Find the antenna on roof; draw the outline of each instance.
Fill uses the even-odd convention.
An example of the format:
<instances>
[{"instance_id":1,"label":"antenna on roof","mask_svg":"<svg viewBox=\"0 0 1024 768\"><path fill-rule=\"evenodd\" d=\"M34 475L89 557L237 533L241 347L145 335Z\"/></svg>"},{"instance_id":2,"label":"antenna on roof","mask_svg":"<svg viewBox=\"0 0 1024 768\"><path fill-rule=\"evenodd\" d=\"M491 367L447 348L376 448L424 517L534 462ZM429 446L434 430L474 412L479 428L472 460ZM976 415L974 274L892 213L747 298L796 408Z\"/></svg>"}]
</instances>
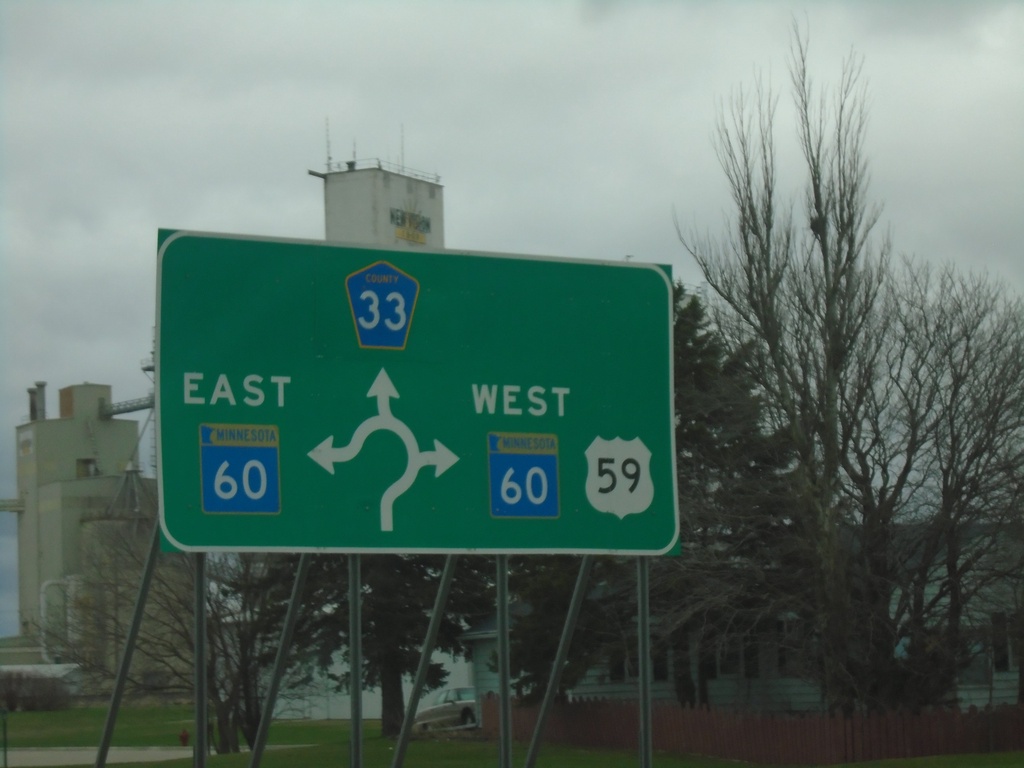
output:
<instances>
[{"instance_id":1,"label":"antenna on roof","mask_svg":"<svg viewBox=\"0 0 1024 768\"><path fill-rule=\"evenodd\" d=\"M399 165L402 173L404 173L405 168L404 157L404 122L400 126L400 152Z\"/></svg>"},{"instance_id":2,"label":"antenna on roof","mask_svg":"<svg viewBox=\"0 0 1024 768\"><path fill-rule=\"evenodd\" d=\"M327 171L330 172L332 168L332 161L330 140L329 117L325 117L326 144L327 156Z\"/></svg>"}]
</instances>

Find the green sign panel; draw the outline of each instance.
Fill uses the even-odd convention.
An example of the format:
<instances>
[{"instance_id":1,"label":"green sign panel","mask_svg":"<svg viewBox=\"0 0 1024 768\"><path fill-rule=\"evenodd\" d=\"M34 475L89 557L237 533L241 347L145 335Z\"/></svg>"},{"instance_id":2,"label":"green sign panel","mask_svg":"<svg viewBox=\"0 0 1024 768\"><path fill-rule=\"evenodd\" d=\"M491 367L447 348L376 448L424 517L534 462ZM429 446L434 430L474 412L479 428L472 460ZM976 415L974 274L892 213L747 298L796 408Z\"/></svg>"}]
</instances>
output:
<instances>
[{"instance_id":1,"label":"green sign panel","mask_svg":"<svg viewBox=\"0 0 1024 768\"><path fill-rule=\"evenodd\" d=\"M450 252L403 251L161 230L158 260L157 365L158 466L163 530L170 543L183 550L545 553L568 552L662 553L672 547L678 532L673 430L671 346L671 282L663 269L649 265Z\"/></svg>"}]
</instances>

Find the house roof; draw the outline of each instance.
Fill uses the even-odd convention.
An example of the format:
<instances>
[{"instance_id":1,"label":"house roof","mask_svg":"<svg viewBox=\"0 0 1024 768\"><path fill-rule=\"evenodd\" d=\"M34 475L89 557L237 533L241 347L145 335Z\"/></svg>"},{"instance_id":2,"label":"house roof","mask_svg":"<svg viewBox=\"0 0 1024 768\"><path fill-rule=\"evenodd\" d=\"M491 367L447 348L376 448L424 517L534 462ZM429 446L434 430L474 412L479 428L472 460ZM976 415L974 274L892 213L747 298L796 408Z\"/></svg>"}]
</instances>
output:
<instances>
[{"instance_id":1,"label":"house roof","mask_svg":"<svg viewBox=\"0 0 1024 768\"><path fill-rule=\"evenodd\" d=\"M0 673L7 675L18 674L35 677L55 679L63 679L80 670L77 664L17 664L0 666Z\"/></svg>"},{"instance_id":2,"label":"house roof","mask_svg":"<svg viewBox=\"0 0 1024 768\"><path fill-rule=\"evenodd\" d=\"M461 641L474 641L497 638L497 616L491 615L477 622L468 628L460 637Z\"/></svg>"}]
</instances>

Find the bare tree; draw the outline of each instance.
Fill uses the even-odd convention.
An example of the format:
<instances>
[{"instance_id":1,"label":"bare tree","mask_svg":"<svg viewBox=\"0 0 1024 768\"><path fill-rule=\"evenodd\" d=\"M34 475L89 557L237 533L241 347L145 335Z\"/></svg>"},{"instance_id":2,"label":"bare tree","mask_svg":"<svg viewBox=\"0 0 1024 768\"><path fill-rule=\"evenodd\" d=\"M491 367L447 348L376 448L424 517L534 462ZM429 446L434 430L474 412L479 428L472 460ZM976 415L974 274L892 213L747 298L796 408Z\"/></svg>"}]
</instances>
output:
<instances>
[{"instance_id":1,"label":"bare tree","mask_svg":"<svg viewBox=\"0 0 1024 768\"><path fill-rule=\"evenodd\" d=\"M218 751L239 751L239 731L249 747L254 745L264 703L264 694L277 650L290 584L280 579L280 574L290 572L282 555L237 552L208 558L208 611L209 676L219 740ZM282 699L305 681L310 664L304 664L293 650L287 674L282 683Z\"/></svg>"},{"instance_id":2,"label":"bare tree","mask_svg":"<svg viewBox=\"0 0 1024 768\"><path fill-rule=\"evenodd\" d=\"M875 237L878 209L867 202L868 168L863 154L866 120L859 58L847 58L835 96L814 90L807 61L807 39L795 28L790 71L797 116L798 135L807 173L805 192L805 225L798 226L791 205L780 210L774 132L777 97L759 80L752 95L740 90L720 117L715 144L737 211L728 237L723 241L681 237L720 300L716 321L732 351L752 349L750 372L756 387L763 393L768 431L785 431L794 450L792 515L798 520L809 556L807 582L814 586L801 613L811 619L820 645L822 678L826 699L831 706L846 706L851 699L852 676L845 662L845 647L855 620L849 601L849 547L842 541L841 462L853 437L841 406L860 403L858 362L868 365L877 358L877 336L868 332L891 247L887 236Z\"/></svg>"},{"instance_id":3,"label":"bare tree","mask_svg":"<svg viewBox=\"0 0 1024 768\"><path fill-rule=\"evenodd\" d=\"M802 211L780 201L774 133L777 97L758 79L752 92L738 91L720 116L714 140L736 210L725 238L679 234L714 292L713 317L730 359L741 360L763 405L759 416L764 433L783 437L791 454L787 475L788 511L780 518L783 530L767 560L732 556L718 562L748 579L766 568L799 568L798 585L775 580L785 588L771 609L795 613L810 623L816 675L830 709L928 703L947 695L965 658L962 630L968 620L967 601L989 591L994 579L1012 577L990 546L1019 501L1024 437L1019 395L1023 392L1020 308L983 281L962 279L948 269L934 283L927 270L909 261L893 267L889 234L878 231L880 207L869 202L865 145L867 118L861 59L849 56L834 91L816 89L809 73L807 36L794 26L790 74L805 175ZM716 499L720 524L708 533L722 532L732 511ZM743 523L748 535L760 535L753 520Z\"/></svg>"},{"instance_id":4,"label":"bare tree","mask_svg":"<svg viewBox=\"0 0 1024 768\"><path fill-rule=\"evenodd\" d=\"M239 752L239 735L252 746L262 712L263 692L276 652L289 587L269 567L279 556L256 554L224 554L207 558L207 674L210 708L217 728L213 745L218 753ZM87 523L82 575L77 578L67 646L68 659L80 664L94 694L109 690L132 615L140 575L156 522L154 501L131 516L108 514ZM133 694L179 697L194 694L194 559L182 553L159 554L129 678ZM283 696L304 681L306 668L295 656L281 690Z\"/></svg>"},{"instance_id":5,"label":"bare tree","mask_svg":"<svg viewBox=\"0 0 1024 768\"><path fill-rule=\"evenodd\" d=\"M893 613L911 629L902 633L908 644L910 661L928 669L927 681L933 693L952 682L960 668L970 661L973 647L987 635L992 614L1007 611L1013 592L1021 587L1024 544L1020 537L1020 512L1024 497L1024 312L1021 301L1007 299L1002 289L986 279L962 276L947 267L937 275L917 266L901 292L905 336L916 339L921 352L916 371L928 395L929 406L919 421L927 425L926 449L916 471L921 478L919 496L904 515L918 535L907 543L904 562L910 565L900 582L900 599ZM928 655L929 638L939 638ZM906 310L914 306L924 308L920 313ZM917 703L929 703L927 694Z\"/></svg>"}]
</instances>

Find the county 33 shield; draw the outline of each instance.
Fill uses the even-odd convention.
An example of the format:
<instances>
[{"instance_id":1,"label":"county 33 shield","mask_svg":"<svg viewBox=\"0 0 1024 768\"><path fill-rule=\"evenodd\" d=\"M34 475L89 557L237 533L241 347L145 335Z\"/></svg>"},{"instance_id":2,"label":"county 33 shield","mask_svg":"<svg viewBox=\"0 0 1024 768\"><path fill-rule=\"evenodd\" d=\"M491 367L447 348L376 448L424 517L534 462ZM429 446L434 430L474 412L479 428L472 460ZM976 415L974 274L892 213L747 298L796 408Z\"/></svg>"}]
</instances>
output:
<instances>
[{"instance_id":1,"label":"county 33 shield","mask_svg":"<svg viewBox=\"0 0 1024 768\"><path fill-rule=\"evenodd\" d=\"M589 502L598 511L614 514L620 518L646 511L653 501L654 489L650 473L650 462L651 452L639 438L624 440L618 436L609 441L597 436L585 452L588 463L588 472L585 485L586 495Z\"/></svg>"}]
</instances>

